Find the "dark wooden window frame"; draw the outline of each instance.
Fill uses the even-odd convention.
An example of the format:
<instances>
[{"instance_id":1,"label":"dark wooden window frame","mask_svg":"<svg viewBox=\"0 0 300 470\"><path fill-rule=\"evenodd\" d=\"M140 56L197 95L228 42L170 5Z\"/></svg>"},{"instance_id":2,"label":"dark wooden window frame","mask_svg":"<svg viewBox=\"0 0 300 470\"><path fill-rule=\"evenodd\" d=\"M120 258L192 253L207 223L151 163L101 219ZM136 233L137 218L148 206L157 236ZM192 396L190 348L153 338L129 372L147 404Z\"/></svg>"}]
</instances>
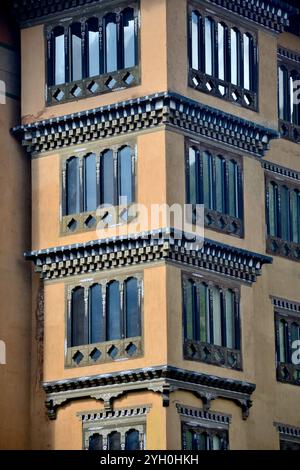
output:
<instances>
[{"instance_id":1,"label":"dark wooden window frame","mask_svg":"<svg viewBox=\"0 0 300 470\"><path fill-rule=\"evenodd\" d=\"M269 184L273 182L279 188L284 186L290 191L298 190L300 193L300 185L292 180L284 179L278 175L278 176L274 173L266 172L265 174L266 208L266 220L267 232L266 248L268 253L274 255L284 257L296 261L300 262L300 243L298 243L280 238L279 237L270 235L269 220L270 194L269 196ZM281 205L280 198L280 193L278 196L278 203L279 211L276 218L281 219L280 210ZM288 218L290 219L290 215Z\"/></svg>"},{"instance_id":2,"label":"dark wooden window frame","mask_svg":"<svg viewBox=\"0 0 300 470\"><path fill-rule=\"evenodd\" d=\"M56 105L119 90L129 88L139 85L141 80L140 67L140 11L139 0L136 0L127 5L120 1L120 6L115 7L110 10L99 10L99 8L91 8L84 12L84 15L64 18L63 17L55 23L45 25L46 73L46 79L47 83L46 92L46 102L47 106ZM118 66L116 71L107 73L103 70L104 50L104 17L110 13L115 14L117 23L117 35L119 44L117 61ZM133 67L123 68L123 44L121 40L122 12L128 8L132 8L134 12L135 54L135 65ZM88 48L86 39L87 33L87 23L89 19L95 17L99 19L99 42L100 54L102 57L100 65L100 75L91 77L88 76ZM52 32L58 25L64 29L65 57L65 83L57 85L54 84L54 70L52 62L53 40ZM82 36L82 80L71 81L71 61L70 56L71 52L69 27L74 23L80 23Z\"/></svg>"},{"instance_id":3,"label":"dark wooden window frame","mask_svg":"<svg viewBox=\"0 0 300 470\"><path fill-rule=\"evenodd\" d=\"M291 346L292 339L291 332L292 325L296 324L300 326L300 314L290 311L290 312L285 309L281 309L279 306L274 307L275 313L275 340L276 362L276 371L277 381L291 384L295 385L300 386L300 365L298 366L294 365L291 360L292 351ZM286 326L285 339L285 354L288 359L288 362L280 362L280 348L279 325L281 320L285 322Z\"/></svg>"},{"instance_id":4,"label":"dark wooden window frame","mask_svg":"<svg viewBox=\"0 0 300 470\"><path fill-rule=\"evenodd\" d=\"M237 370L243 370L242 357L242 333L240 309L240 289L237 284L226 280L220 280L216 277L204 275L199 276L193 272L186 271L182 271L181 277L182 289L182 318L183 356L185 360L200 362ZM186 284L188 280L193 280L197 284L205 283L208 287L209 291L209 302L210 320L212 317L212 300L211 289L215 287L219 289L221 294L227 290L232 290L234 294L234 307L233 311L235 331L235 339L236 349L231 349L226 347L204 342L192 340L185 338L185 333L186 311L185 307L186 303ZM224 316L225 308L224 304L225 300L223 295L223 301L221 304L221 317L222 339L226 334Z\"/></svg>"},{"instance_id":5,"label":"dark wooden window frame","mask_svg":"<svg viewBox=\"0 0 300 470\"><path fill-rule=\"evenodd\" d=\"M122 359L133 359L143 356L143 284L143 275L139 272L128 272L110 278L103 278L103 276L96 276L91 279L81 279L66 286L66 311L65 334L67 347L65 357L65 368L71 368L89 366ZM107 341L99 343L75 346L71 346L71 325L72 293L75 288L82 287L84 290L84 295L85 313L88 323L88 312L89 304L88 299L90 287L99 283L102 287L102 312L106 312L106 286L113 281L118 281L120 285L120 300L121 318L122 326L121 331L122 337L119 339ZM141 336L126 339L125 334L124 283L131 278L137 279L138 285L138 298L140 313L140 326Z\"/></svg>"},{"instance_id":6,"label":"dark wooden window frame","mask_svg":"<svg viewBox=\"0 0 300 470\"><path fill-rule=\"evenodd\" d=\"M229 450L229 443L228 430L216 427L213 426L213 423L209 425L194 424L190 424L183 421L181 425L182 439L182 451L192 450L187 448L186 435L188 431L194 432L196 434L206 434L210 442L210 449L204 449L207 450L212 450L212 441L215 436L219 438L221 447L220 450ZM193 449L196 451L201 449L197 449Z\"/></svg>"},{"instance_id":7,"label":"dark wooden window frame","mask_svg":"<svg viewBox=\"0 0 300 470\"><path fill-rule=\"evenodd\" d=\"M189 86L197 90L241 106L256 112L259 112L258 95L259 88L258 83L259 69L258 58L258 37L256 31L244 26L243 23L234 22L226 15L222 16L205 8L204 6L194 1L188 4L188 49L189 65L188 82ZM250 70L250 74L252 85L250 90L245 89L240 85L235 85L230 82L230 34L228 34L228 48L225 57L225 74L227 73L226 81L218 78L218 62L217 58L218 54L217 41L217 28L215 28L215 35L213 57L213 65L214 77L205 73L204 67L200 70L196 70L192 68L192 51L191 46L192 42L191 27L192 11L197 11L203 19L210 17L214 20L216 25L219 23L226 25L228 32L231 28L238 30L241 36L241 51L243 52L243 34L251 35L253 39L253 63L254 70ZM244 63L243 53L240 56L238 74L242 82L243 78ZM204 28L202 28L203 45L205 40L203 32ZM224 93L220 91L221 86ZM202 52L202 59L205 53Z\"/></svg>"},{"instance_id":8,"label":"dark wooden window frame","mask_svg":"<svg viewBox=\"0 0 300 470\"><path fill-rule=\"evenodd\" d=\"M215 179L216 175L215 168L215 157L220 156L226 161L226 185L224 194L225 198L224 205L228 207L228 192L225 191L229 187L228 162L233 161L237 164L238 170L238 188L237 188L239 204L239 217L234 217L226 213L204 207L204 220L206 228L241 238L244 238L244 212L243 177L243 161L241 156L228 151L227 149L213 146L201 141L197 141L190 138L185 138L185 172L186 198L187 204L189 199L189 177L190 173L189 164L189 149L192 147L196 149L201 153L206 151L212 155L213 159L213 187L215 187ZM200 173L202 176L202 167Z\"/></svg>"},{"instance_id":9,"label":"dark wooden window frame","mask_svg":"<svg viewBox=\"0 0 300 470\"><path fill-rule=\"evenodd\" d=\"M73 152L69 149L61 154L61 158L60 169L61 173L60 210L60 234L65 235L105 228L115 225L127 224L133 221L136 217L135 205L137 194L137 143L135 139L119 139L114 141L107 141L106 145L97 143L87 144L83 150L81 145L79 148L74 147ZM101 177L100 162L104 152L108 150L112 150L114 162L115 201L118 201L118 189L119 185L118 174L118 152L125 147L131 147L132 169L132 188L133 202L127 205L117 205L112 207L103 205L101 207L100 187ZM79 175L80 211L75 214L67 214L66 203L67 199L66 188L67 190L66 173L66 169L67 161L74 157L79 158ZM83 164L84 158L91 154L96 154L96 176L97 210L84 212L84 185Z\"/></svg>"}]
</instances>

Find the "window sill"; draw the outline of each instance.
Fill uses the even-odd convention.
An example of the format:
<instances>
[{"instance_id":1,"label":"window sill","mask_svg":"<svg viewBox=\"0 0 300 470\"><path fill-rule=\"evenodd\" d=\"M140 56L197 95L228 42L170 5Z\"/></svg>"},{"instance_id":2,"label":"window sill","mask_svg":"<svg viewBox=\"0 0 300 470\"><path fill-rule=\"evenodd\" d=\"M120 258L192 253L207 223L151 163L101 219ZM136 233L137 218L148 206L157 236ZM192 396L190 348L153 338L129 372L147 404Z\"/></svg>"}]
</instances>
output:
<instances>
[{"instance_id":1,"label":"window sill","mask_svg":"<svg viewBox=\"0 0 300 470\"><path fill-rule=\"evenodd\" d=\"M294 385L296 385L300 386L300 366L296 366L292 364L288 363L278 363L277 366L277 381Z\"/></svg>"},{"instance_id":2,"label":"window sill","mask_svg":"<svg viewBox=\"0 0 300 470\"><path fill-rule=\"evenodd\" d=\"M282 138L300 144L300 126L287 121L281 120L279 120L279 130L281 137Z\"/></svg>"},{"instance_id":3,"label":"window sill","mask_svg":"<svg viewBox=\"0 0 300 470\"><path fill-rule=\"evenodd\" d=\"M267 236L267 253L278 256L290 259L291 260L300 262L300 244L283 240L272 236Z\"/></svg>"},{"instance_id":4,"label":"window sill","mask_svg":"<svg viewBox=\"0 0 300 470\"><path fill-rule=\"evenodd\" d=\"M114 362L126 359L134 359L143 355L143 346L141 337L136 337L134 338L130 338L88 345L71 347L67 349L67 353L65 363L65 368L72 368L95 365L108 362Z\"/></svg>"},{"instance_id":5,"label":"window sill","mask_svg":"<svg viewBox=\"0 0 300 470\"><path fill-rule=\"evenodd\" d=\"M237 370L242 370L242 359L240 351L227 348L202 342L188 340L184 340L184 346L183 350L184 354L184 359L194 361L201 362L226 368Z\"/></svg>"},{"instance_id":6,"label":"window sill","mask_svg":"<svg viewBox=\"0 0 300 470\"><path fill-rule=\"evenodd\" d=\"M206 74L198 70L190 69L189 76L189 86L199 91L233 103L256 112L258 112L258 98L257 93L244 89L240 87Z\"/></svg>"},{"instance_id":7,"label":"window sill","mask_svg":"<svg viewBox=\"0 0 300 470\"><path fill-rule=\"evenodd\" d=\"M65 216L64 215L61 221L61 235L70 234L92 230L101 230L109 227L131 223L136 218L137 214L135 210L133 210L132 206L123 205L112 207L113 206L103 207L95 212L87 212Z\"/></svg>"},{"instance_id":8,"label":"window sill","mask_svg":"<svg viewBox=\"0 0 300 470\"><path fill-rule=\"evenodd\" d=\"M51 86L47 87L47 105L49 106L56 105L91 97L106 93L133 87L140 84L140 69L138 65L134 67L120 70L94 77L87 78L85 79L64 84Z\"/></svg>"},{"instance_id":9,"label":"window sill","mask_svg":"<svg viewBox=\"0 0 300 470\"><path fill-rule=\"evenodd\" d=\"M213 210L205 209L205 227L208 229L231 235L240 238L244 238L244 232L243 221L239 218L224 214Z\"/></svg>"}]
</instances>

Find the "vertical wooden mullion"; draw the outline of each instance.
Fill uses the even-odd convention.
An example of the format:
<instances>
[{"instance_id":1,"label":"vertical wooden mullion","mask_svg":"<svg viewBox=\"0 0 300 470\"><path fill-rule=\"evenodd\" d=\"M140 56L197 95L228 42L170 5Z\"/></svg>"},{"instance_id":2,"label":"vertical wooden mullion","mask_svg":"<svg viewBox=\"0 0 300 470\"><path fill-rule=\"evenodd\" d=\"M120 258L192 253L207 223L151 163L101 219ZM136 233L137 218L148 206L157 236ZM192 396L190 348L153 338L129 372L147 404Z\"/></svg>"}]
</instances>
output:
<instances>
[{"instance_id":1,"label":"vertical wooden mullion","mask_svg":"<svg viewBox=\"0 0 300 470\"><path fill-rule=\"evenodd\" d=\"M291 321L287 321L286 324L286 330L285 334L286 340L286 362L291 363L292 363L292 359L291 336Z\"/></svg>"},{"instance_id":2,"label":"vertical wooden mullion","mask_svg":"<svg viewBox=\"0 0 300 470\"><path fill-rule=\"evenodd\" d=\"M100 157L99 153L97 154L96 155L96 207L97 205L96 210L101 204L101 190L100 186L101 182L100 181L101 177L100 172Z\"/></svg>"},{"instance_id":3,"label":"vertical wooden mullion","mask_svg":"<svg viewBox=\"0 0 300 470\"><path fill-rule=\"evenodd\" d=\"M90 324L89 317L89 287L85 286L84 289L84 333L85 343L83 344L89 344L90 337L89 336L89 322Z\"/></svg>"},{"instance_id":4,"label":"vertical wooden mullion","mask_svg":"<svg viewBox=\"0 0 300 470\"><path fill-rule=\"evenodd\" d=\"M212 285L209 285L208 289L209 297L209 316L210 334L209 343L214 344L214 334L213 315L213 300L212 289Z\"/></svg>"},{"instance_id":5,"label":"vertical wooden mullion","mask_svg":"<svg viewBox=\"0 0 300 470\"><path fill-rule=\"evenodd\" d=\"M139 63L139 17L140 13L138 8L135 5L134 12L134 32L135 50L135 65L138 65Z\"/></svg>"},{"instance_id":6,"label":"vertical wooden mullion","mask_svg":"<svg viewBox=\"0 0 300 470\"><path fill-rule=\"evenodd\" d=\"M122 32L123 26L122 28L123 23L122 18L123 15L121 13L117 13L116 15L116 19L117 39L117 70L124 68L124 60L123 45Z\"/></svg>"},{"instance_id":7,"label":"vertical wooden mullion","mask_svg":"<svg viewBox=\"0 0 300 470\"><path fill-rule=\"evenodd\" d=\"M203 153L202 153L200 148L198 148L198 169L199 179L198 184L197 184L199 188L198 190L199 196L198 203L200 204L204 204L204 196L205 198L204 191L204 185L203 166Z\"/></svg>"},{"instance_id":8,"label":"vertical wooden mullion","mask_svg":"<svg viewBox=\"0 0 300 470\"><path fill-rule=\"evenodd\" d=\"M118 149L114 149L113 152L113 163L114 169L113 167L114 173L114 206L118 206L119 204L120 189L119 174L119 170L120 160L119 153Z\"/></svg>"},{"instance_id":9,"label":"vertical wooden mullion","mask_svg":"<svg viewBox=\"0 0 300 470\"><path fill-rule=\"evenodd\" d=\"M243 88L244 88L244 38L243 33L239 32L238 35L239 39L238 56L238 64L239 76L238 85Z\"/></svg>"},{"instance_id":10,"label":"vertical wooden mullion","mask_svg":"<svg viewBox=\"0 0 300 470\"><path fill-rule=\"evenodd\" d=\"M132 197L132 201L133 203L136 202L136 164L137 156L136 145L132 148L131 149L131 176L132 180L131 181Z\"/></svg>"},{"instance_id":11,"label":"vertical wooden mullion","mask_svg":"<svg viewBox=\"0 0 300 470\"><path fill-rule=\"evenodd\" d=\"M233 304L234 312L234 349L239 350L241 349L241 328L240 307L240 296L239 292L235 291L234 292L234 306Z\"/></svg>"},{"instance_id":12,"label":"vertical wooden mullion","mask_svg":"<svg viewBox=\"0 0 300 470\"><path fill-rule=\"evenodd\" d=\"M276 200L276 204L274 204L275 208L276 232L276 236L278 237L282 237L282 228L281 213L282 209L281 204L281 187L277 185L275 187L275 194L274 199Z\"/></svg>"},{"instance_id":13,"label":"vertical wooden mullion","mask_svg":"<svg viewBox=\"0 0 300 470\"><path fill-rule=\"evenodd\" d=\"M84 161L83 157L80 157L79 160L79 213L84 212L84 189L84 164L83 166Z\"/></svg>"},{"instance_id":14,"label":"vertical wooden mullion","mask_svg":"<svg viewBox=\"0 0 300 470\"><path fill-rule=\"evenodd\" d=\"M104 42L104 27L105 29L104 22L104 18L100 17L98 20L99 36L99 62L100 60L99 68L99 72L101 76L104 73L105 69L105 61Z\"/></svg>"},{"instance_id":15,"label":"vertical wooden mullion","mask_svg":"<svg viewBox=\"0 0 300 470\"><path fill-rule=\"evenodd\" d=\"M70 288L68 289L67 304L67 347L71 347L73 346L72 341L72 326L73 328L72 321L72 289Z\"/></svg>"},{"instance_id":16,"label":"vertical wooden mullion","mask_svg":"<svg viewBox=\"0 0 300 470\"><path fill-rule=\"evenodd\" d=\"M64 28L64 32L65 52L65 82L67 83L71 81L70 64L71 59L71 55L70 50L71 52L70 37L70 24L67 24Z\"/></svg>"},{"instance_id":17,"label":"vertical wooden mullion","mask_svg":"<svg viewBox=\"0 0 300 470\"><path fill-rule=\"evenodd\" d=\"M224 169L224 180L223 199L223 203L224 213L229 214L229 208L230 210L229 203L229 191L231 190L235 190L235 188L229 188L229 173L228 160L226 159L224 159L224 165L223 163Z\"/></svg>"},{"instance_id":18,"label":"vertical wooden mullion","mask_svg":"<svg viewBox=\"0 0 300 470\"><path fill-rule=\"evenodd\" d=\"M80 23L81 25L81 45L82 65L82 79L86 78L89 76L88 71L88 56L86 46L86 42L88 45L88 40L85 39L88 37L87 32L87 26L86 19L82 19Z\"/></svg>"},{"instance_id":19,"label":"vertical wooden mullion","mask_svg":"<svg viewBox=\"0 0 300 470\"><path fill-rule=\"evenodd\" d=\"M278 363L282 362L280 360L280 332L279 334L280 329L279 327L280 321L278 317L276 317L275 320L275 337L276 343L275 341L276 355L276 362Z\"/></svg>"},{"instance_id":20,"label":"vertical wooden mullion","mask_svg":"<svg viewBox=\"0 0 300 470\"><path fill-rule=\"evenodd\" d=\"M61 204L61 215L63 216L67 215L67 204L66 177L67 177L66 170L66 161L63 162L62 173L62 185Z\"/></svg>"},{"instance_id":21,"label":"vertical wooden mullion","mask_svg":"<svg viewBox=\"0 0 300 470\"><path fill-rule=\"evenodd\" d=\"M213 39L212 37L213 43L213 76L217 78L219 77L219 60L218 50L219 46L218 41L218 22L214 21L213 22Z\"/></svg>"},{"instance_id":22,"label":"vertical wooden mullion","mask_svg":"<svg viewBox=\"0 0 300 470\"><path fill-rule=\"evenodd\" d=\"M125 293L124 291L125 283L123 280L119 282L120 294L120 339L123 339L127 337L126 325L126 321L125 314L126 316L125 300Z\"/></svg>"},{"instance_id":23,"label":"vertical wooden mullion","mask_svg":"<svg viewBox=\"0 0 300 470\"><path fill-rule=\"evenodd\" d=\"M105 281L102 285L102 310L103 320L104 338L104 342L108 341L107 328L107 317L106 310L107 312L106 304L107 300L106 298L107 288L107 284Z\"/></svg>"},{"instance_id":24,"label":"vertical wooden mullion","mask_svg":"<svg viewBox=\"0 0 300 470\"><path fill-rule=\"evenodd\" d=\"M224 347L228 347L227 344L227 340L226 321L226 289L220 289L220 294L221 300L220 305L221 303L221 327L222 345Z\"/></svg>"},{"instance_id":25,"label":"vertical wooden mullion","mask_svg":"<svg viewBox=\"0 0 300 470\"><path fill-rule=\"evenodd\" d=\"M214 210L217 210L217 197L216 174L216 161L215 156L211 155L212 167L212 189L211 193L212 207Z\"/></svg>"}]
</instances>

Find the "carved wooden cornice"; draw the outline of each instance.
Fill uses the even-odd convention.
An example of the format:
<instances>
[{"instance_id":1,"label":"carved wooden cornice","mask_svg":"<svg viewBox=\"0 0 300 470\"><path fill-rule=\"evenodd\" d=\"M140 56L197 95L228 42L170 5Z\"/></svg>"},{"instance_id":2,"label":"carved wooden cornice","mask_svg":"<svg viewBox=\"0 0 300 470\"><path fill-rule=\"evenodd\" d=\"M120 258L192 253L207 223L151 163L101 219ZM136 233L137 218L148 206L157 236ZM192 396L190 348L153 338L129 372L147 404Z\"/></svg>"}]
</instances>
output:
<instances>
[{"instance_id":1,"label":"carved wooden cornice","mask_svg":"<svg viewBox=\"0 0 300 470\"><path fill-rule=\"evenodd\" d=\"M97 240L85 243L58 247L26 253L25 258L34 262L36 269L44 280L49 280L83 274L108 269L152 262L159 261L170 261L181 265L204 269L249 283L255 282L261 271L263 265L272 263L272 258L267 256L206 239L204 241L202 246L198 250L184 234L173 229L161 229L145 233L135 234L131 236L123 236Z\"/></svg>"},{"instance_id":2,"label":"carved wooden cornice","mask_svg":"<svg viewBox=\"0 0 300 470\"><path fill-rule=\"evenodd\" d=\"M56 419L57 408L62 405L74 400L84 398L93 398L104 402L106 410L113 410L113 400L132 391L147 390L162 394L163 406L168 407L171 393L177 390L190 391L202 400L204 411L209 411L212 401L218 398L223 398L231 400L241 407L243 419L247 419L252 402L251 397L257 386L252 383L205 374L165 365L150 368L136 369L108 374L81 377L44 383L43 387L46 393L46 405L50 419Z\"/></svg>"},{"instance_id":3,"label":"carved wooden cornice","mask_svg":"<svg viewBox=\"0 0 300 470\"><path fill-rule=\"evenodd\" d=\"M54 118L12 128L12 133L18 138L29 153L33 155L91 141L112 137L133 132L149 130L161 126L165 126L185 132L197 137L201 136L221 143L258 157L263 157L268 149L270 140L280 137L278 132L255 123L202 104L175 93L169 92L163 92L86 111Z\"/></svg>"}]
</instances>

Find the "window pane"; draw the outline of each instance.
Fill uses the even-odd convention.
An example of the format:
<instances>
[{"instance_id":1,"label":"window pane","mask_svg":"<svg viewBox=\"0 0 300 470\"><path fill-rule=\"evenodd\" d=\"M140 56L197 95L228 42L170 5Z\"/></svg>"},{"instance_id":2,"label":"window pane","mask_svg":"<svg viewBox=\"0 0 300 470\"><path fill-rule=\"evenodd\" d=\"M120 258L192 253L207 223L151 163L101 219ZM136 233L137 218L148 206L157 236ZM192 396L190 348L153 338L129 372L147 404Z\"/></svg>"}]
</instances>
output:
<instances>
[{"instance_id":1,"label":"window pane","mask_svg":"<svg viewBox=\"0 0 300 470\"><path fill-rule=\"evenodd\" d=\"M125 450L133 451L134 450L140 450L139 436L139 432L136 430L132 429L126 433L125 442Z\"/></svg>"},{"instance_id":2,"label":"window pane","mask_svg":"<svg viewBox=\"0 0 300 470\"><path fill-rule=\"evenodd\" d=\"M213 435L212 442L212 450L221 450L221 441L220 437L215 435L214 437Z\"/></svg>"},{"instance_id":3,"label":"window pane","mask_svg":"<svg viewBox=\"0 0 300 470\"><path fill-rule=\"evenodd\" d=\"M101 158L101 203L106 204L115 205L114 188L115 184L114 183L114 169L113 152L110 150L106 150L103 154Z\"/></svg>"},{"instance_id":4,"label":"window pane","mask_svg":"<svg viewBox=\"0 0 300 470\"><path fill-rule=\"evenodd\" d=\"M121 450L120 437L120 433L116 432L113 432L108 435L108 450Z\"/></svg>"},{"instance_id":5,"label":"window pane","mask_svg":"<svg viewBox=\"0 0 300 470\"><path fill-rule=\"evenodd\" d=\"M57 85L65 83L66 79L65 78L65 41L64 32L63 28L58 27L54 32L54 46L55 52L54 75L54 84Z\"/></svg>"},{"instance_id":6,"label":"window pane","mask_svg":"<svg viewBox=\"0 0 300 470\"><path fill-rule=\"evenodd\" d=\"M298 232L299 223L298 201L299 194L298 191L295 190L290 192L290 199L291 229L291 241L296 242L294 243L299 243L299 230Z\"/></svg>"},{"instance_id":7,"label":"window pane","mask_svg":"<svg viewBox=\"0 0 300 470\"><path fill-rule=\"evenodd\" d=\"M194 308L195 308L194 301L194 297L195 285L193 281L189 280L186 282L185 297L185 329L186 339L190 340L194 340L195 338L194 323L194 313L195 315Z\"/></svg>"},{"instance_id":8,"label":"window pane","mask_svg":"<svg viewBox=\"0 0 300 470\"><path fill-rule=\"evenodd\" d=\"M231 290L227 290L225 295L226 313L226 345L224 345L228 348L234 349L235 347L235 338L234 317L234 294Z\"/></svg>"},{"instance_id":9,"label":"window pane","mask_svg":"<svg viewBox=\"0 0 300 470\"><path fill-rule=\"evenodd\" d=\"M99 37L99 33L98 18L92 18L88 20L88 62L89 66L88 75L90 77L96 76L100 74L100 52Z\"/></svg>"},{"instance_id":10,"label":"window pane","mask_svg":"<svg viewBox=\"0 0 300 470\"><path fill-rule=\"evenodd\" d=\"M224 80L225 80L225 64L226 42L225 33L226 31L224 26L220 23L218 23L218 75L219 79Z\"/></svg>"},{"instance_id":11,"label":"window pane","mask_svg":"<svg viewBox=\"0 0 300 470\"><path fill-rule=\"evenodd\" d=\"M208 439L209 439L206 433L202 433L198 435L198 450L208 450L209 446L208 445Z\"/></svg>"},{"instance_id":12,"label":"window pane","mask_svg":"<svg viewBox=\"0 0 300 470\"><path fill-rule=\"evenodd\" d=\"M102 307L102 285L97 284L90 287L89 292L89 300L90 322L90 344L102 342L106 340L105 329L105 319Z\"/></svg>"},{"instance_id":13,"label":"window pane","mask_svg":"<svg viewBox=\"0 0 300 470\"><path fill-rule=\"evenodd\" d=\"M75 157L73 157L67 161L66 168L66 190L67 200L66 209L67 215L75 214L80 212L80 198L79 175L79 160Z\"/></svg>"},{"instance_id":14,"label":"window pane","mask_svg":"<svg viewBox=\"0 0 300 470\"><path fill-rule=\"evenodd\" d=\"M232 29L231 29L230 35L231 33L231 83L235 85L238 85L238 81L239 73L238 75L239 57L239 34L236 30Z\"/></svg>"},{"instance_id":15,"label":"window pane","mask_svg":"<svg viewBox=\"0 0 300 470\"><path fill-rule=\"evenodd\" d=\"M207 298L208 290L206 285L202 283L201 282L200 289L199 309L200 317L200 341L204 342L208 342L207 333L207 307L208 309Z\"/></svg>"},{"instance_id":16,"label":"window pane","mask_svg":"<svg viewBox=\"0 0 300 470\"><path fill-rule=\"evenodd\" d=\"M89 439L89 450L103 450L103 439L101 435L97 434L93 434Z\"/></svg>"},{"instance_id":17,"label":"window pane","mask_svg":"<svg viewBox=\"0 0 300 470\"><path fill-rule=\"evenodd\" d=\"M229 161L228 164L228 179L229 187L227 188L228 200L229 205L228 210L229 215L233 216L234 217L239 217L239 211L238 207L239 203L238 196L238 167L235 161Z\"/></svg>"},{"instance_id":18,"label":"window pane","mask_svg":"<svg viewBox=\"0 0 300 470\"><path fill-rule=\"evenodd\" d=\"M112 72L117 70L117 32L116 19L115 15L108 15L106 19L106 46L105 44L106 50L106 72Z\"/></svg>"},{"instance_id":19,"label":"window pane","mask_svg":"<svg viewBox=\"0 0 300 470\"><path fill-rule=\"evenodd\" d=\"M127 146L122 149L118 152L119 176L119 181L120 191L119 198L120 196L119 204L129 204L133 202L132 171L132 163L131 148Z\"/></svg>"},{"instance_id":20,"label":"window pane","mask_svg":"<svg viewBox=\"0 0 300 470\"><path fill-rule=\"evenodd\" d=\"M199 58L199 41L200 33L199 29L200 21L200 17L198 13L194 11L192 13L192 23L191 42L192 40L191 47L192 69L198 70L200 69Z\"/></svg>"},{"instance_id":21,"label":"window pane","mask_svg":"<svg viewBox=\"0 0 300 470\"><path fill-rule=\"evenodd\" d=\"M212 19L207 17L205 19L205 73L209 75L213 75L213 70L214 50L214 23Z\"/></svg>"},{"instance_id":22,"label":"window pane","mask_svg":"<svg viewBox=\"0 0 300 470\"><path fill-rule=\"evenodd\" d=\"M279 325L279 362L285 363L286 361L286 323L284 320L280 320Z\"/></svg>"},{"instance_id":23,"label":"window pane","mask_svg":"<svg viewBox=\"0 0 300 470\"><path fill-rule=\"evenodd\" d=\"M195 149L191 147L190 146L189 153L189 171L188 192L188 203L191 204L197 204L197 165L196 161L197 157L197 153Z\"/></svg>"},{"instance_id":24,"label":"window pane","mask_svg":"<svg viewBox=\"0 0 300 470\"><path fill-rule=\"evenodd\" d=\"M215 187L216 193L216 205L215 209L219 212L225 213L225 196L224 192L225 180L225 162L223 158L221 157L217 157L215 161L216 161L216 189Z\"/></svg>"},{"instance_id":25,"label":"window pane","mask_svg":"<svg viewBox=\"0 0 300 470\"><path fill-rule=\"evenodd\" d=\"M134 15L134 10L129 8L124 11L123 16L123 25L124 57L124 68L133 67L135 64L135 38Z\"/></svg>"},{"instance_id":26,"label":"window pane","mask_svg":"<svg viewBox=\"0 0 300 470\"><path fill-rule=\"evenodd\" d=\"M113 280L107 287L106 307L107 313L107 341L121 339L121 332L120 299L120 291L119 282Z\"/></svg>"},{"instance_id":27,"label":"window pane","mask_svg":"<svg viewBox=\"0 0 300 470\"><path fill-rule=\"evenodd\" d=\"M94 153L84 158L84 211L95 211L97 208L97 195L96 172L96 157Z\"/></svg>"},{"instance_id":28,"label":"window pane","mask_svg":"<svg viewBox=\"0 0 300 470\"><path fill-rule=\"evenodd\" d=\"M139 303L138 292L138 282L136 278L131 278L126 281L124 285L125 304L126 326L126 338L136 337L141 335L141 324Z\"/></svg>"},{"instance_id":29,"label":"window pane","mask_svg":"<svg viewBox=\"0 0 300 470\"><path fill-rule=\"evenodd\" d=\"M278 214L278 190L277 185L273 183L269 183L269 215L268 213L269 219L269 234L272 236L277 236L278 234L278 222L277 218Z\"/></svg>"},{"instance_id":30,"label":"window pane","mask_svg":"<svg viewBox=\"0 0 300 470\"><path fill-rule=\"evenodd\" d=\"M279 108L279 118L283 120L287 119L286 118L286 110L287 106L286 99L287 79L287 72L285 68L281 67L279 67L279 88L278 92Z\"/></svg>"},{"instance_id":31,"label":"window pane","mask_svg":"<svg viewBox=\"0 0 300 470\"><path fill-rule=\"evenodd\" d=\"M203 202L206 208L211 209L213 209L213 195L212 172L212 159L211 155L207 152L203 152L203 182L202 180L203 187Z\"/></svg>"},{"instance_id":32,"label":"window pane","mask_svg":"<svg viewBox=\"0 0 300 470\"><path fill-rule=\"evenodd\" d=\"M82 78L82 48L81 27L81 23L76 23L71 26L71 61L72 81L81 80Z\"/></svg>"},{"instance_id":33,"label":"window pane","mask_svg":"<svg viewBox=\"0 0 300 470\"><path fill-rule=\"evenodd\" d=\"M251 53L250 49L251 45L250 38L247 33L243 35L244 49L244 88L250 90L251 86L250 85L250 74L251 68L250 61Z\"/></svg>"},{"instance_id":34,"label":"window pane","mask_svg":"<svg viewBox=\"0 0 300 470\"><path fill-rule=\"evenodd\" d=\"M71 310L71 343L71 347L77 346L84 345L88 344L88 332L87 323L85 315L84 292L84 288L78 288L72 291Z\"/></svg>"},{"instance_id":35,"label":"window pane","mask_svg":"<svg viewBox=\"0 0 300 470\"><path fill-rule=\"evenodd\" d=\"M217 287L213 287L212 289L213 305L213 325L214 339L213 344L221 346L222 344L221 323L221 300L220 291Z\"/></svg>"},{"instance_id":36,"label":"window pane","mask_svg":"<svg viewBox=\"0 0 300 470\"><path fill-rule=\"evenodd\" d=\"M288 241L290 240L290 236L289 217L289 191L287 187L284 186L280 188L281 204L281 238Z\"/></svg>"},{"instance_id":37,"label":"window pane","mask_svg":"<svg viewBox=\"0 0 300 470\"><path fill-rule=\"evenodd\" d=\"M186 450L198 450L198 441L197 436L195 432L190 430L187 430L185 434L186 446Z\"/></svg>"}]
</instances>

